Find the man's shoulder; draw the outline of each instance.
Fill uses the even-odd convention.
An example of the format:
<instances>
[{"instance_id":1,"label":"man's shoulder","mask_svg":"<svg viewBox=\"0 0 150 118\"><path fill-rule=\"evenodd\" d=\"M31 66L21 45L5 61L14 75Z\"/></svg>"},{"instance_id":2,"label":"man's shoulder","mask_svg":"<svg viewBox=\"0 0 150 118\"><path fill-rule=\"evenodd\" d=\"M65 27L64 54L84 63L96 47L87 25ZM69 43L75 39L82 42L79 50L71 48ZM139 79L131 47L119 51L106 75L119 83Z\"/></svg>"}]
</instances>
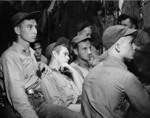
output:
<instances>
[{"instance_id":1,"label":"man's shoulder","mask_svg":"<svg viewBox=\"0 0 150 118\"><path fill-rule=\"evenodd\" d=\"M118 68L116 67L111 67L103 66L100 64L98 65L92 69L86 77L86 81L85 83L89 82L87 81L91 81L96 84L97 84L103 81L104 83L104 81L115 82L115 84L119 86L123 86L125 84L132 82L132 83L138 80L138 78L133 74L127 70Z\"/></svg>"},{"instance_id":2,"label":"man's shoulder","mask_svg":"<svg viewBox=\"0 0 150 118\"><path fill-rule=\"evenodd\" d=\"M71 63L70 66L71 66L75 69L78 69L82 67L77 63L75 61Z\"/></svg>"},{"instance_id":3,"label":"man's shoulder","mask_svg":"<svg viewBox=\"0 0 150 118\"><path fill-rule=\"evenodd\" d=\"M78 65L74 62L70 63L71 66L76 66Z\"/></svg>"},{"instance_id":4,"label":"man's shoulder","mask_svg":"<svg viewBox=\"0 0 150 118\"><path fill-rule=\"evenodd\" d=\"M3 52L1 56L2 60L4 58L7 58L17 54L17 52L15 51L13 46L11 46Z\"/></svg>"},{"instance_id":5,"label":"man's shoulder","mask_svg":"<svg viewBox=\"0 0 150 118\"><path fill-rule=\"evenodd\" d=\"M89 72L90 71L79 64L79 63L75 61L76 62L73 62L70 64L75 70L80 71L83 73L85 72Z\"/></svg>"},{"instance_id":6,"label":"man's shoulder","mask_svg":"<svg viewBox=\"0 0 150 118\"><path fill-rule=\"evenodd\" d=\"M93 68L91 70L88 75L91 76L96 76L105 75L109 75L113 77L117 76L115 77L119 78L120 76L122 78L126 77L127 74L129 77L133 77L134 75L127 70L127 69L116 66L112 64L112 65L106 62L107 61L103 61L101 62Z\"/></svg>"},{"instance_id":7,"label":"man's shoulder","mask_svg":"<svg viewBox=\"0 0 150 118\"><path fill-rule=\"evenodd\" d=\"M43 55L41 55L41 61L46 64L48 63L48 59Z\"/></svg>"},{"instance_id":8,"label":"man's shoulder","mask_svg":"<svg viewBox=\"0 0 150 118\"><path fill-rule=\"evenodd\" d=\"M129 71L126 73L126 80L130 80L130 81L134 80L138 80L138 77Z\"/></svg>"}]
</instances>

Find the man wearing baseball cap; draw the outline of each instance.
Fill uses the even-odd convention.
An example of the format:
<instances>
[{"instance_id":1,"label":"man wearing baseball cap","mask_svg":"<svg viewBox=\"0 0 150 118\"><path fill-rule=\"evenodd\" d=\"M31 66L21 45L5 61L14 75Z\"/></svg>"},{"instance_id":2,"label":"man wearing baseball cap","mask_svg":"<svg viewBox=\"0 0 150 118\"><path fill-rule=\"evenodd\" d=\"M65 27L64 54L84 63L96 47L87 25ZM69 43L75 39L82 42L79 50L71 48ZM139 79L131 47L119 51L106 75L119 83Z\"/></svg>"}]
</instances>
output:
<instances>
[{"instance_id":1,"label":"man wearing baseball cap","mask_svg":"<svg viewBox=\"0 0 150 118\"><path fill-rule=\"evenodd\" d=\"M128 71L126 65L124 64L124 60L127 59L132 59L134 54L134 50L132 45L133 43L133 37L135 32L136 34L136 30L127 28L123 26L119 25L115 25L117 26L112 26L106 29L104 32L102 39L103 41L103 45L106 47L108 55L105 59L91 70L87 76L85 80L83 85L82 104L82 113L88 118L94 118L92 117L101 118L123 118L127 117L129 109L132 105L139 114L148 118L150 115L149 108L150 110L150 98L148 94L144 88L142 84L135 75Z\"/></svg>"},{"instance_id":2,"label":"man wearing baseball cap","mask_svg":"<svg viewBox=\"0 0 150 118\"><path fill-rule=\"evenodd\" d=\"M54 105L51 103L46 103L40 89L41 79L41 77L37 75L37 70L39 70L37 62L34 56L34 51L30 47L30 43L34 42L36 38L37 34L37 24L35 19L39 17L39 13L40 12L37 11L30 13L19 12L12 17L12 22L15 34L16 34L16 40L11 47L6 50L2 55L2 69L4 76L4 82L8 101L18 116L22 118L58 118L56 117L63 118L76 118L81 117L81 116L64 107ZM13 117L11 113L7 113L7 114L9 118ZM45 64L45 68L47 71L46 66Z\"/></svg>"}]
</instances>

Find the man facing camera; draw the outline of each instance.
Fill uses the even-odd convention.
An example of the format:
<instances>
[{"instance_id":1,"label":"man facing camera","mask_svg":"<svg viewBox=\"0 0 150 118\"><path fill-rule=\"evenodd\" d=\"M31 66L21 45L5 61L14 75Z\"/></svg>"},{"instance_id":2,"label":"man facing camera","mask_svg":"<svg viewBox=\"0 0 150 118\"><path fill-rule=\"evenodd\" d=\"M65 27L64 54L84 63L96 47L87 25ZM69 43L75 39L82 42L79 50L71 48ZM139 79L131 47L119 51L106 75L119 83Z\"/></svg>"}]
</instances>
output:
<instances>
[{"instance_id":1,"label":"man facing camera","mask_svg":"<svg viewBox=\"0 0 150 118\"><path fill-rule=\"evenodd\" d=\"M85 35L78 35L80 36L75 36L72 41L73 52L74 52L76 59L75 57L75 61L72 62L71 65L74 69L78 71L81 76L82 80L82 81L81 84L85 78L85 77L93 66L89 63L89 62L91 58L91 53L92 55L91 50L91 38L90 38Z\"/></svg>"}]
</instances>

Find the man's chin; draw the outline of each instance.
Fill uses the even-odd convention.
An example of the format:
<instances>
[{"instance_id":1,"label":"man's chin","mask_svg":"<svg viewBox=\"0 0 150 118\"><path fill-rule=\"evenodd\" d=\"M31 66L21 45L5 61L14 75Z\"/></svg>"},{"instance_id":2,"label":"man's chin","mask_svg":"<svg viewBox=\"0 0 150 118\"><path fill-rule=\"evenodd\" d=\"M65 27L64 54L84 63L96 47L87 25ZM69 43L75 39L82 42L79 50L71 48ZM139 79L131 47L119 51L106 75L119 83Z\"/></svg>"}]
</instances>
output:
<instances>
[{"instance_id":1,"label":"man's chin","mask_svg":"<svg viewBox=\"0 0 150 118\"><path fill-rule=\"evenodd\" d=\"M128 57L130 58L126 58L125 60L131 62L129 61L133 60L133 57Z\"/></svg>"},{"instance_id":2,"label":"man's chin","mask_svg":"<svg viewBox=\"0 0 150 118\"><path fill-rule=\"evenodd\" d=\"M35 56L37 60L38 58L38 60L42 58L39 56Z\"/></svg>"},{"instance_id":3,"label":"man's chin","mask_svg":"<svg viewBox=\"0 0 150 118\"><path fill-rule=\"evenodd\" d=\"M34 37L30 42L30 43L34 43L36 40Z\"/></svg>"}]
</instances>

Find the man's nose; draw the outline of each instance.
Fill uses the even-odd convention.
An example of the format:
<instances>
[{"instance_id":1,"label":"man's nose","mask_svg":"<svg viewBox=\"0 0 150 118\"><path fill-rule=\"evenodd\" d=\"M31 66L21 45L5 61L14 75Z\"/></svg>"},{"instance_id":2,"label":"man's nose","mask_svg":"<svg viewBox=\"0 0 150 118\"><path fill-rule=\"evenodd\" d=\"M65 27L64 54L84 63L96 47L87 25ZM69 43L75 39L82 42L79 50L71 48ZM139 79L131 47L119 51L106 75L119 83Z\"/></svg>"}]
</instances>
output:
<instances>
[{"instance_id":1,"label":"man's nose","mask_svg":"<svg viewBox=\"0 0 150 118\"><path fill-rule=\"evenodd\" d=\"M67 58L68 62L70 58L69 57L68 55Z\"/></svg>"},{"instance_id":2,"label":"man's nose","mask_svg":"<svg viewBox=\"0 0 150 118\"><path fill-rule=\"evenodd\" d=\"M88 54L91 54L91 49L89 47L88 51Z\"/></svg>"},{"instance_id":3,"label":"man's nose","mask_svg":"<svg viewBox=\"0 0 150 118\"><path fill-rule=\"evenodd\" d=\"M37 50L37 53L40 54L40 50Z\"/></svg>"},{"instance_id":4,"label":"man's nose","mask_svg":"<svg viewBox=\"0 0 150 118\"><path fill-rule=\"evenodd\" d=\"M36 35L37 33L37 28L35 27L34 26L33 31Z\"/></svg>"},{"instance_id":5,"label":"man's nose","mask_svg":"<svg viewBox=\"0 0 150 118\"><path fill-rule=\"evenodd\" d=\"M137 46L133 43L132 46L133 50L137 49L139 47Z\"/></svg>"},{"instance_id":6,"label":"man's nose","mask_svg":"<svg viewBox=\"0 0 150 118\"><path fill-rule=\"evenodd\" d=\"M89 38L91 38L91 35L86 36Z\"/></svg>"}]
</instances>

